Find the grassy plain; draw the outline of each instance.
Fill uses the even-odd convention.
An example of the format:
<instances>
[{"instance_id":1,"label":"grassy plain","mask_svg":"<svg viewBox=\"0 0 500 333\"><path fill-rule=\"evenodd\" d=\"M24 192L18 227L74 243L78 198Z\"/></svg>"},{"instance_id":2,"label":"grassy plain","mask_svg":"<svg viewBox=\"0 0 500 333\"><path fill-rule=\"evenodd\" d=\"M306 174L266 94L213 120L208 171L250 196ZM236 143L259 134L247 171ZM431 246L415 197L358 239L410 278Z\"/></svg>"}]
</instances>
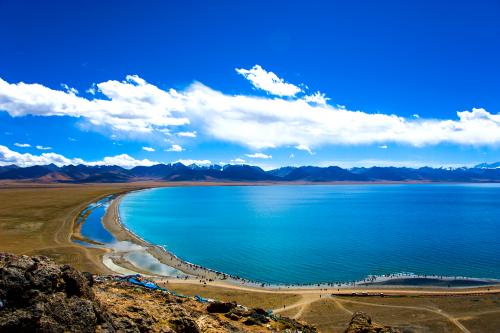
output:
<instances>
[{"instance_id":1,"label":"grassy plain","mask_svg":"<svg viewBox=\"0 0 500 333\"><path fill-rule=\"evenodd\" d=\"M36 184L5 184L0 184L0 251L31 255L45 255L52 258L58 262L70 264L81 270L97 273L109 272L103 264L100 257L105 250L85 247L72 241L73 221L80 211L97 198L142 186L137 184L70 185Z\"/></svg>"},{"instance_id":2,"label":"grassy plain","mask_svg":"<svg viewBox=\"0 0 500 333\"><path fill-rule=\"evenodd\" d=\"M180 294L188 296L201 295L206 298L211 298L226 301L235 301L240 304L250 307L258 307L266 309L273 309L298 302L302 298L299 293L293 294L289 293L269 292L254 292L246 290L241 290L216 286L193 284L180 284L175 282L166 284L167 288L175 291Z\"/></svg>"}]
</instances>

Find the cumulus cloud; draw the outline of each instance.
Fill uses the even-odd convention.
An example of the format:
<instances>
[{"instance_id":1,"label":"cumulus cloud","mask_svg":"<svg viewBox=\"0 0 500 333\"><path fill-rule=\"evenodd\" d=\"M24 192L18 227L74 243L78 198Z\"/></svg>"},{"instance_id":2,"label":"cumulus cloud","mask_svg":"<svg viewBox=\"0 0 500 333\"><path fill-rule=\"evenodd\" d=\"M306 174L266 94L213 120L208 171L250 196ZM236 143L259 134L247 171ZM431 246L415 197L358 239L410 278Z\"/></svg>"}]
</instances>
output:
<instances>
[{"instance_id":1,"label":"cumulus cloud","mask_svg":"<svg viewBox=\"0 0 500 333\"><path fill-rule=\"evenodd\" d=\"M31 145L27 143L14 143L14 147L15 146L23 148L31 147Z\"/></svg>"},{"instance_id":2,"label":"cumulus cloud","mask_svg":"<svg viewBox=\"0 0 500 333\"><path fill-rule=\"evenodd\" d=\"M50 150L53 148L51 147L47 147L40 145L36 145L35 148L39 150Z\"/></svg>"},{"instance_id":3,"label":"cumulus cloud","mask_svg":"<svg viewBox=\"0 0 500 333\"><path fill-rule=\"evenodd\" d=\"M179 145L175 144L172 144L170 148L166 149L166 151L171 152L181 152L185 149Z\"/></svg>"},{"instance_id":4,"label":"cumulus cloud","mask_svg":"<svg viewBox=\"0 0 500 333\"><path fill-rule=\"evenodd\" d=\"M232 142L258 149L304 144L311 147L329 144L355 145L392 142L417 146L432 145L442 143L452 143L462 145L497 145L500 141L500 114L492 114L481 108L474 108L470 111L457 112L457 120L425 119L408 119L392 114L373 114L325 105L312 105L301 99L292 100L261 98L250 96L229 96L197 83L192 86L188 92L191 105L189 109L193 119L200 123L205 133L221 140Z\"/></svg>"},{"instance_id":5,"label":"cumulus cloud","mask_svg":"<svg viewBox=\"0 0 500 333\"><path fill-rule=\"evenodd\" d=\"M186 159L179 159L181 160L177 160L176 163L181 163L186 166L188 166L194 164L198 165L199 166L208 166L212 164L213 163L209 160L204 160Z\"/></svg>"},{"instance_id":6,"label":"cumulus cloud","mask_svg":"<svg viewBox=\"0 0 500 333\"><path fill-rule=\"evenodd\" d=\"M136 75L128 75L125 81L116 81L112 80L100 83L96 85L105 98L101 99L96 98L91 100L78 96L72 91L54 90L39 84L32 84L22 83L12 84L0 79L0 110L6 111L13 117L28 115L43 116L60 116L81 117L87 120L94 126L107 126L116 131L147 133L170 126L185 125L189 123L188 118L176 116L184 112L183 98L174 90L164 91L153 85L147 83Z\"/></svg>"},{"instance_id":7,"label":"cumulus cloud","mask_svg":"<svg viewBox=\"0 0 500 333\"><path fill-rule=\"evenodd\" d=\"M132 168L138 166L150 166L155 165L161 163L156 161L152 161L148 159L139 160L132 157L127 154L122 154L118 155L109 157L104 157L101 161L88 162L84 162L84 164L91 165L115 165L120 166L124 168Z\"/></svg>"},{"instance_id":8,"label":"cumulus cloud","mask_svg":"<svg viewBox=\"0 0 500 333\"><path fill-rule=\"evenodd\" d=\"M267 155L263 153L255 153L251 154L246 154L246 156L250 158L265 159L271 159L272 157L271 155Z\"/></svg>"},{"instance_id":9,"label":"cumulus cloud","mask_svg":"<svg viewBox=\"0 0 500 333\"><path fill-rule=\"evenodd\" d=\"M105 158L99 161L85 161L80 158L68 158L60 154L54 153L43 153L40 155L36 155L28 153L21 153L10 150L7 146L0 145L0 165L7 165L14 164L21 167L27 167L37 165L43 165L54 164L59 166L68 165L74 165L83 164L92 166L103 165L115 165L127 168L131 168L137 166L151 166L159 163L147 159L139 160L135 159L127 154L123 154Z\"/></svg>"},{"instance_id":10,"label":"cumulus cloud","mask_svg":"<svg viewBox=\"0 0 500 333\"><path fill-rule=\"evenodd\" d=\"M298 150L300 150L305 151L309 153L311 155L313 155L313 153L310 147L304 144L300 144L294 147Z\"/></svg>"},{"instance_id":11,"label":"cumulus cloud","mask_svg":"<svg viewBox=\"0 0 500 333\"><path fill-rule=\"evenodd\" d=\"M181 137L186 137L195 138L197 135L196 131L192 131L194 132L178 132L177 135Z\"/></svg>"},{"instance_id":12,"label":"cumulus cloud","mask_svg":"<svg viewBox=\"0 0 500 333\"><path fill-rule=\"evenodd\" d=\"M294 96L298 93L302 91L299 87L289 83L286 83L283 79L278 77L275 73L266 71L260 65L256 65L249 70L245 69L236 69L236 72L242 75L251 82L253 86L257 88L265 91L271 94L279 96Z\"/></svg>"},{"instance_id":13,"label":"cumulus cloud","mask_svg":"<svg viewBox=\"0 0 500 333\"><path fill-rule=\"evenodd\" d=\"M86 99L66 91L54 90L38 84L10 83L0 79L0 110L4 110L14 117L27 115L79 117L98 127L107 125L111 130L137 134L146 133L157 133L164 137L165 133L176 133L172 127L183 125L183 133L201 133L207 137L238 144L257 150L276 147L305 145L311 149L323 145L334 144L353 145L370 144L385 145L393 143L421 146L448 143L462 145L498 145L500 141L500 114L491 113L481 108L458 112L454 119L406 118L394 114L372 113L347 109L343 106L328 104L325 96L318 92L310 97L296 97L301 88L292 89L281 79L261 79L272 74L258 66L250 70L238 69L239 73L265 87L266 91L273 90L276 83L276 96L261 97L250 95L236 95L226 94L196 82L181 91L171 89L163 90L134 75L127 76L125 81L107 81L96 85L103 98Z\"/></svg>"},{"instance_id":14,"label":"cumulus cloud","mask_svg":"<svg viewBox=\"0 0 500 333\"><path fill-rule=\"evenodd\" d=\"M378 148L382 149L386 149L389 147L386 145L381 145L379 146L378 147Z\"/></svg>"},{"instance_id":15,"label":"cumulus cloud","mask_svg":"<svg viewBox=\"0 0 500 333\"><path fill-rule=\"evenodd\" d=\"M62 155L54 153L44 153L40 155L35 155L28 153L21 153L10 150L7 146L0 145L0 165L7 165L14 164L23 167L31 166L36 165L47 165L52 163L57 165L82 164L83 160L78 158L74 159L67 158Z\"/></svg>"},{"instance_id":16,"label":"cumulus cloud","mask_svg":"<svg viewBox=\"0 0 500 333\"><path fill-rule=\"evenodd\" d=\"M142 150L149 152L155 152L155 149L151 147L144 146L143 148L142 146Z\"/></svg>"}]
</instances>

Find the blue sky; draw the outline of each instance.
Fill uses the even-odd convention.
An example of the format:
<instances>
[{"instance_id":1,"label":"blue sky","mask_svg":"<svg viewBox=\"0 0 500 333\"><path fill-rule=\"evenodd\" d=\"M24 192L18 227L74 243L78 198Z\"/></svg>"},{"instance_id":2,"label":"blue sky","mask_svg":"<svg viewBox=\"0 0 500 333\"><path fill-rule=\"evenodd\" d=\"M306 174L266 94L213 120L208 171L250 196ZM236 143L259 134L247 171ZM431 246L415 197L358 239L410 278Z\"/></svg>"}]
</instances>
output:
<instances>
[{"instance_id":1,"label":"blue sky","mask_svg":"<svg viewBox=\"0 0 500 333\"><path fill-rule=\"evenodd\" d=\"M286 165L467 165L500 160L500 1L344 1L252 1L169 1L49 2L19 1L0 1L0 164L75 163L134 165L183 160L207 163L248 163L268 168Z\"/></svg>"}]
</instances>

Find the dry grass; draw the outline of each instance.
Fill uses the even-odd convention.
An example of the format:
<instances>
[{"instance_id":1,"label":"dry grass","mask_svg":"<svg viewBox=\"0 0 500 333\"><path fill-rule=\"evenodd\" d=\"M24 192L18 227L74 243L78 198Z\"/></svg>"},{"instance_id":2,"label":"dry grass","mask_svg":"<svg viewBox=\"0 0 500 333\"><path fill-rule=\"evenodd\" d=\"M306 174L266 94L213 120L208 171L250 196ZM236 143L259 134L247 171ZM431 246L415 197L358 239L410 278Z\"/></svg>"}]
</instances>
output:
<instances>
[{"instance_id":1,"label":"dry grass","mask_svg":"<svg viewBox=\"0 0 500 333\"><path fill-rule=\"evenodd\" d=\"M322 299L307 306L300 317L300 319L316 326L321 329L322 332L344 332L352 316L352 315L346 312L342 309L331 299ZM285 311L282 315L286 315Z\"/></svg>"},{"instance_id":2,"label":"dry grass","mask_svg":"<svg viewBox=\"0 0 500 333\"><path fill-rule=\"evenodd\" d=\"M500 332L500 314L498 311L493 313L487 313L479 315L474 316L466 317L460 320L462 324L469 328L471 332L478 333L483 333Z\"/></svg>"},{"instance_id":3,"label":"dry grass","mask_svg":"<svg viewBox=\"0 0 500 333\"><path fill-rule=\"evenodd\" d=\"M382 298L360 297L338 297L334 299L324 299L307 305L302 314L300 319L316 326L323 332L342 332L351 316L348 312L362 311L370 314L374 321L388 325L399 327L404 332L462 332L462 330L444 315L448 315L457 320L471 332L498 332L500 325L500 295L493 295L467 296L449 296L389 297Z\"/></svg>"},{"instance_id":4,"label":"dry grass","mask_svg":"<svg viewBox=\"0 0 500 333\"><path fill-rule=\"evenodd\" d=\"M165 285L168 289L176 291L177 293L189 296L199 295L207 298L211 298L224 301L235 301L239 304L251 307L259 307L265 309L273 309L294 303L300 300L301 296L297 294L269 293L255 291L255 292L211 286L207 286L191 284L181 284L169 283Z\"/></svg>"},{"instance_id":5,"label":"dry grass","mask_svg":"<svg viewBox=\"0 0 500 333\"><path fill-rule=\"evenodd\" d=\"M452 316L457 317L473 315L491 311L498 311L499 315L499 325L500 323L500 294L483 294L477 296L473 295L453 296L418 296L404 297L364 298L360 297L356 298L347 298L352 300L362 301L366 303L372 303L388 305L403 306L421 306L433 309L441 309Z\"/></svg>"},{"instance_id":6,"label":"dry grass","mask_svg":"<svg viewBox=\"0 0 500 333\"><path fill-rule=\"evenodd\" d=\"M138 186L125 184L115 185L56 185L16 184L11 186L6 185L0 186L0 251L32 255L46 255L61 263L69 263L82 270L97 272L107 271L98 258L103 250L86 248L71 241L73 218L89 203L100 197Z\"/></svg>"}]
</instances>

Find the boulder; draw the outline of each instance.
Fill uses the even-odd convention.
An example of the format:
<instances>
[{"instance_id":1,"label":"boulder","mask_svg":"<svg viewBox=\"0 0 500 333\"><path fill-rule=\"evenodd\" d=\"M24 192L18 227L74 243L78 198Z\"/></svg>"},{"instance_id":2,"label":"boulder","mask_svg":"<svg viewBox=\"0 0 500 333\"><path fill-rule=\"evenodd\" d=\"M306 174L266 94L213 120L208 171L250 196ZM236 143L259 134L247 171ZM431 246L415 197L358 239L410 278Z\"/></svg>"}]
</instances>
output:
<instances>
[{"instance_id":1,"label":"boulder","mask_svg":"<svg viewBox=\"0 0 500 333\"><path fill-rule=\"evenodd\" d=\"M238 306L235 302L216 302L210 303L207 308L208 313L227 313Z\"/></svg>"},{"instance_id":2,"label":"boulder","mask_svg":"<svg viewBox=\"0 0 500 333\"><path fill-rule=\"evenodd\" d=\"M197 324L193 319L186 316L180 316L182 317L177 317L170 321L170 323L176 333L200 333L200 329Z\"/></svg>"},{"instance_id":3,"label":"boulder","mask_svg":"<svg viewBox=\"0 0 500 333\"><path fill-rule=\"evenodd\" d=\"M0 311L0 332L28 332L32 331L43 332L95 332L98 327L106 328L106 332L115 332L114 326L108 313L104 310L96 299L88 277L67 265L61 266L54 263L46 257L38 257L18 256L10 254L0 254L0 300L2 304Z\"/></svg>"},{"instance_id":4,"label":"boulder","mask_svg":"<svg viewBox=\"0 0 500 333\"><path fill-rule=\"evenodd\" d=\"M395 328L380 325L372 322L371 317L365 313L361 312L355 312L350 322L348 327L345 331L345 333L401 333L401 331Z\"/></svg>"}]
</instances>

